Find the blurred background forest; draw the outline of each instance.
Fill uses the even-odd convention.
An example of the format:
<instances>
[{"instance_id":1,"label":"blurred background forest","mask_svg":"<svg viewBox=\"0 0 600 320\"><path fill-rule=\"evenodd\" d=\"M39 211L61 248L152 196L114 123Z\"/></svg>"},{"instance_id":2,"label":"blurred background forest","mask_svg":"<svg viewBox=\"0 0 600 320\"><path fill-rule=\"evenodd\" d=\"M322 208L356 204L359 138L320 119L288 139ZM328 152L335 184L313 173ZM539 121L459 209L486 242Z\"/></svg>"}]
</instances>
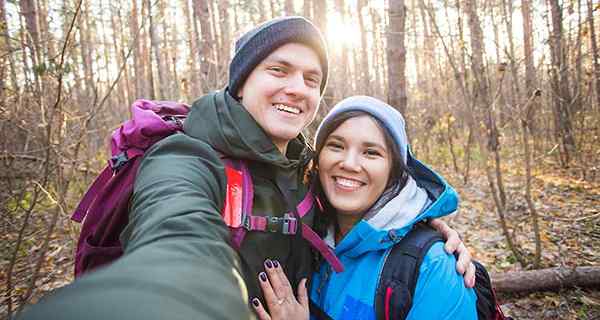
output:
<instances>
[{"instance_id":1,"label":"blurred background forest","mask_svg":"<svg viewBox=\"0 0 600 320\"><path fill-rule=\"evenodd\" d=\"M138 98L192 102L204 93L225 87L234 40L254 25L271 18L286 15L302 15L313 21L326 36L331 61L330 78L318 118L343 97L358 94L372 95L389 102L406 115L413 152L445 175L461 194L461 209L448 220L458 230L474 255L492 271L506 312L520 319L600 319L600 65L599 56L600 3L596 0L183 0L84 1L78 0L0 0L0 270L0 316L13 314L19 307L72 280L73 254L80 226L70 220L70 215L85 189L106 163L109 153L106 137L129 116L129 105ZM319 121L306 132L311 135Z\"/></svg>"}]
</instances>

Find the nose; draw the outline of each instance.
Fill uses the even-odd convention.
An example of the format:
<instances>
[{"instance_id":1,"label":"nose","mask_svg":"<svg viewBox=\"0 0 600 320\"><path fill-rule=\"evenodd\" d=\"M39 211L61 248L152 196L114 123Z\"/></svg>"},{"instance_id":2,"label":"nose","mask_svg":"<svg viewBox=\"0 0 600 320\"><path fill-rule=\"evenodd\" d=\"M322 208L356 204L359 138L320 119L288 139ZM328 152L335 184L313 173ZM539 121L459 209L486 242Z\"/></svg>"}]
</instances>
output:
<instances>
[{"instance_id":1,"label":"nose","mask_svg":"<svg viewBox=\"0 0 600 320\"><path fill-rule=\"evenodd\" d=\"M348 171L353 172L359 172L361 167L360 165L360 161L357 153L353 151L350 151L345 153L345 155L340 164L341 168Z\"/></svg>"},{"instance_id":2,"label":"nose","mask_svg":"<svg viewBox=\"0 0 600 320\"><path fill-rule=\"evenodd\" d=\"M307 86L304 79L304 75L300 72L295 72L289 76L284 91L286 94L291 95L297 97L302 97L306 95Z\"/></svg>"}]
</instances>

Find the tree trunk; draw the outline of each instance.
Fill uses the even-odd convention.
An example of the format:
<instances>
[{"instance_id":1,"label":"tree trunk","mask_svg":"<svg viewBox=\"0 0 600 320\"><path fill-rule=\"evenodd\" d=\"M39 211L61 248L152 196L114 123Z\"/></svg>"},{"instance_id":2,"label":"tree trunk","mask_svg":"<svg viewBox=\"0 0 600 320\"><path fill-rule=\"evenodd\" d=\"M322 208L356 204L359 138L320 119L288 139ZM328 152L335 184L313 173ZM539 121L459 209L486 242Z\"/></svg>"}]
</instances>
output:
<instances>
[{"instance_id":1,"label":"tree trunk","mask_svg":"<svg viewBox=\"0 0 600 320\"><path fill-rule=\"evenodd\" d=\"M19 90L19 86L17 78L16 66L15 61L13 55L13 48L11 43L11 39L8 32L8 22L7 17L5 0L0 0L0 37L3 37L0 40L0 48L3 53L7 57L11 83L11 87L12 91L16 92ZM6 86L5 80L5 76L3 73L1 76L0 90L5 90ZM4 64L0 68L4 69Z\"/></svg>"},{"instance_id":2,"label":"tree trunk","mask_svg":"<svg viewBox=\"0 0 600 320\"><path fill-rule=\"evenodd\" d=\"M310 20L314 20L313 9L314 4L313 0L304 0L303 3L303 16L310 19ZM322 1L320 0L314 0L317 1Z\"/></svg>"},{"instance_id":3,"label":"tree trunk","mask_svg":"<svg viewBox=\"0 0 600 320\"><path fill-rule=\"evenodd\" d=\"M97 95L96 88L96 84L94 80L94 73L92 61L93 55L91 36L91 28L89 23L89 2L84 2L78 19L79 31L79 41L80 45L79 52L82 64L84 79L83 78L84 85L84 89L81 96L82 100L79 105L82 112L87 112L95 95Z\"/></svg>"},{"instance_id":4,"label":"tree trunk","mask_svg":"<svg viewBox=\"0 0 600 320\"><path fill-rule=\"evenodd\" d=\"M488 136L487 146L488 150L494 153L494 157L496 168L496 177L497 189L503 207L505 207L506 199L501 171L499 149L500 147L499 134L495 118L495 103L492 103L488 84L487 73L484 62L483 36L483 32L481 28L480 21L477 11L475 1L468 0L465 7L469 22L469 28L471 32L470 39L470 43L472 48L471 67L474 80L474 86L473 91L478 103L479 111L485 114L485 118L484 123L486 124Z\"/></svg>"},{"instance_id":5,"label":"tree trunk","mask_svg":"<svg viewBox=\"0 0 600 320\"><path fill-rule=\"evenodd\" d=\"M525 68L525 84L527 97L529 97L536 92L536 73L533 58L533 33L530 0L522 0L521 8L523 24L523 45ZM533 116L533 112L539 108L537 99L534 99L533 104L530 109L531 112L529 112L525 115L528 129L532 136L534 144L534 151L541 151L541 147L538 142L535 118Z\"/></svg>"},{"instance_id":6,"label":"tree trunk","mask_svg":"<svg viewBox=\"0 0 600 320\"><path fill-rule=\"evenodd\" d=\"M213 86L213 77L211 73L212 68L211 63L212 51L211 49L214 43L210 22L210 15L208 3L206 0L193 0L193 11L195 20L199 22L200 26L200 30L198 33L199 53L198 58L200 62L200 77L202 93L208 92Z\"/></svg>"},{"instance_id":7,"label":"tree trunk","mask_svg":"<svg viewBox=\"0 0 600 320\"><path fill-rule=\"evenodd\" d=\"M551 70L551 80L553 92L553 108L555 120L555 134L560 143L561 159L561 166L566 167L570 164L571 158L576 150L574 137L572 127L571 110L570 106L572 99L569 87L568 67L566 59L566 51L563 47L562 9L558 0L548 0L551 10L552 31L550 38L551 57L553 66Z\"/></svg>"},{"instance_id":8,"label":"tree trunk","mask_svg":"<svg viewBox=\"0 0 600 320\"><path fill-rule=\"evenodd\" d=\"M398 109L402 114L406 116L407 102L407 91L405 70L406 62L406 52L404 40L405 34L406 6L403 0L390 0L389 5L389 27L387 41L388 46L387 50L388 72L388 101L390 105ZM408 123L407 125L407 133L408 131Z\"/></svg>"},{"instance_id":9,"label":"tree trunk","mask_svg":"<svg viewBox=\"0 0 600 320\"><path fill-rule=\"evenodd\" d=\"M25 39L29 39L32 41L26 41L29 43L31 52L31 57L34 67L38 67L41 48L39 27L37 17L37 10L36 5L34 0L23 0L19 1L21 13L25 19L28 35Z\"/></svg>"},{"instance_id":10,"label":"tree trunk","mask_svg":"<svg viewBox=\"0 0 600 320\"><path fill-rule=\"evenodd\" d=\"M313 20L318 29L325 35L327 27L327 0L313 0L312 3L313 11L313 15L310 16Z\"/></svg>"},{"instance_id":11,"label":"tree trunk","mask_svg":"<svg viewBox=\"0 0 600 320\"><path fill-rule=\"evenodd\" d=\"M218 6L220 21L220 26L222 42L222 50L220 54L222 61L226 61L225 65L228 65L231 58L231 51L232 37L231 33L230 20L229 16L228 9L230 5L229 1L218 1Z\"/></svg>"},{"instance_id":12,"label":"tree trunk","mask_svg":"<svg viewBox=\"0 0 600 320\"><path fill-rule=\"evenodd\" d=\"M384 53L381 48L382 40L381 38L383 34L382 29L382 25L381 18L378 12L373 8L371 8L370 13L372 19L373 33L373 67L375 76L374 87L374 96L383 96L384 94L382 90L384 86L383 82L384 62L382 58L384 57Z\"/></svg>"},{"instance_id":13,"label":"tree trunk","mask_svg":"<svg viewBox=\"0 0 600 320\"><path fill-rule=\"evenodd\" d=\"M142 58L144 59L142 65L145 69L146 75L147 77L143 80L149 84L148 92L148 96L145 97L153 100L156 99L156 95L154 75L153 68L152 48L149 42L150 38L150 29L146 30L145 25L143 29L147 32L141 37L142 43ZM146 13L151 20L151 8L150 10L151 4L149 0L147 1L143 1L141 10L142 14L142 18Z\"/></svg>"},{"instance_id":14,"label":"tree trunk","mask_svg":"<svg viewBox=\"0 0 600 320\"><path fill-rule=\"evenodd\" d=\"M166 98L165 87L169 84L165 78L165 71L163 68L164 63L161 58L160 49L160 40L156 30L156 26L155 17L160 19L160 15L153 16L155 15L152 6L152 0L147 0L148 13L149 21L149 28L151 47L149 48L151 52L150 57L153 54L159 81L158 88L158 96L155 98L159 100L163 100ZM152 65L151 60L150 58L150 65Z\"/></svg>"},{"instance_id":15,"label":"tree trunk","mask_svg":"<svg viewBox=\"0 0 600 320\"><path fill-rule=\"evenodd\" d=\"M503 0L503 6L502 4L503 11L507 32L510 57L509 55L510 62L511 78L512 76L511 87L511 106L515 107L517 103L517 97L519 97L521 93L520 92L518 70L515 51L513 32L512 33L513 25L513 1ZM502 112L503 115L506 112Z\"/></svg>"},{"instance_id":16,"label":"tree trunk","mask_svg":"<svg viewBox=\"0 0 600 320\"><path fill-rule=\"evenodd\" d=\"M135 39L135 49L133 57L134 59L135 81L135 86L134 99L137 99L139 97L143 97L147 95L145 88L145 84L148 80L146 76L144 71L143 60L142 43L143 39L142 33L138 19L139 16L144 16L138 10L137 5L137 1L132 1L132 6L129 26L130 28L130 34L137 34L139 29L139 35L137 39Z\"/></svg>"},{"instance_id":17,"label":"tree trunk","mask_svg":"<svg viewBox=\"0 0 600 320\"><path fill-rule=\"evenodd\" d=\"M587 0L587 12L589 31L593 70L596 95L596 106L597 110L600 110L600 64L598 54L598 49L595 30L594 19L593 11L594 11L592 0Z\"/></svg>"},{"instance_id":18,"label":"tree trunk","mask_svg":"<svg viewBox=\"0 0 600 320\"><path fill-rule=\"evenodd\" d=\"M119 66L123 65L125 58L125 50L127 47L127 43L124 38L121 17L121 2L117 3L109 3L111 14L111 25L114 35L113 43L115 55ZM126 64L123 71L123 80L119 86L120 94L123 99L124 107L129 106L133 101L129 95L130 93L129 86L130 82L129 69ZM118 4L119 8L115 9Z\"/></svg>"},{"instance_id":19,"label":"tree trunk","mask_svg":"<svg viewBox=\"0 0 600 320\"><path fill-rule=\"evenodd\" d=\"M187 75L182 78L182 93L183 97L186 101L190 101L193 97L201 94L201 90L199 77L198 58L198 49L197 45L198 33L196 21L192 19L189 0L181 0L181 3L185 19L185 26L187 41L187 48L189 48L189 53L186 60L188 68Z\"/></svg>"},{"instance_id":20,"label":"tree trunk","mask_svg":"<svg viewBox=\"0 0 600 320\"><path fill-rule=\"evenodd\" d=\"M421 41L420 50L423 54L417 66L419 76L417 80L417 86L422 93L416 104L418 110L429 109L422 122L425 132L431 132L435 125L438 118L440 118L437 106L437 99L433 99L432 96L437 96L436 89L433 84L434 79L436 59L434 55L435 47L435 40L430 38L430 27L428 23L430 19L427 19L427 11L424 0L419 2L419 9L422 22L423 32L423 36ZM431 135L424 135L422 146L424 153L424 159L429 160L431 153ZM412 15L416 16L416 12ZM418 9L414 8L415 12Z\"/></svg>"},{"instance_id":21,"label":"tree trunk","mask_svg":"<svg viewBox=\"0 0 600 320\"><path fill-rule=\"evenodd\" d=\"M102 36L101 40L103 44L102 47L102 53L104 60L104 71L106 75L106 82L109 83L112 81L111 76L110 65L112 60L110 55L109 42L107 35L109 31L105 23L105 19L100 19L100 28L102 31ZM105 5L103 0L98 1L99 8L101 12L109 12ZM118 105L122 101L118 94L114 95L111 95L112 100Z\"/></svg>"},{"instance_id":22,"label":"tree trunk","mask_svg":"<svg viewBox=\"0 0 600 320\"><path fill-rule=\"evenodd\" d=\"M209 7L211 15L210 23L211 27L211 32L213 36L213 44L211 52L212 53L211 60L212 73L213 79L211 89L216 88L222 88L225 84L226 81L222 80L226 78L228 73L228 64L229 60L220 63L222 57L226 57L220 55L223 46L221 34L219 28L220 26L218 9L215 1L209 1ZM261 13L265 12L262 5L258 8ZM259 3L263 4L263 0Z\"/></svg>"},{"instance_id":23,"label":"tree trunk","mask_svg":"<svg viewBox=\"0 0 600 320\"><path fill-rule=\"evenodd\" d=\"M357 4L357 8L358 24L360 32L361 44L361 55L360 53L361 60L360 65L356 68L361 70L357 74L359 83L361 88L365 95L372 96L372 85L370 77L369 68L369 52L367 40L367 31L365 27L364 19L363 10L368 4L368 0L359 0ZM402 35L402 41L404 41L404 35ZM403 27L404 30L404 24Z\"/></svg>"},{"instance_id":24,"label":"tree trunk","mask_svg":"<svg viewBox=\"0 0 600 320\"><path fill-rule=\"evenodd\" d=\"M332 100L338 101L344 98L348 95L349 89L351 85L351 79L349 79L350 71L349 67L350 65L349 57L350 49L346 42L342 42L341 45L339 63L333 65L335 72L335 77L333 83L334 88L330 85L328 89L332 94ZM341 22L345 24L348 18L345 2L342 0L335 0L335 10L340 13Z\"/></svg>"},{"instance_id":25,"label":"tree trunk","mask_svg":"<svg viewBox=\"0 0 600 320\"><path fill-rule=\"evenodd\" d=\"M279 14L277 9L276 2L275 0L270 0L269 3L270 3L271 15L274 18L278 16ZM236 30L240 30L238 29L236 28Z\"/></svg>"},{"instance_id":26,"label":"tree trunk","mask_svg":"<svg viewBox=\"0 0 600 320\"><path fill-rule=\"evenodd\" d=\"M582 27L585 23L582 21L581 6L581 0L570 3L577 8L572 10L577 13L577 20L575 48L575 58L573 63L575 64L574 71L574 78L572 89L572 101L570 105L571 115L574 116L582 110L583 94L584 86L582 74L583 74L582 59L583 54L582 51L582 42L583 38L582 31ZM569 30L573 30L570 27Z\"/></svg>"},{"instance_id":27,"label":"tree trunk","mask_svg":"<svg viewBox=\"0 0 600 320\"><path fill-rule=\"evenodd\" d=\"M564 267L560 267L527 271L513 271L505 273L495 274L491 274L492 283L496 292L502 292L511 293L556 290L573 287L579 287L598 288L600 285L600 266L585 266L572 268Z\"/></svg>"},{"instance_id":28,"label":"tree trunk","mask_svg":"<svg viewBox=\"0 0 600 320\"><path fill-rule=\"evenodd\" d=\"M158 4L159 15L162 19L161 28L161 41L162 45L159 50L162 64L161 67L163 76L161 79L161 86L164 86L163 92L165 95L165 99L174 99L178 96L175 94L177 81L173 77L171 71L171 65L175 70L176 66L176 58L171 58L171 54L175 57L177 50L173 50L170 48L177 48L177 41L171 41L171 34L174 33L172 27L171 23L177 20L170 16L167 10L167 1L158 1L157 6Z\"/></svg>"},{"instance_id":29,"label":"tree trunk","mask_svg":"<svg viewBox=\"0 0 600 320\"><path fill-rule=\"evenodd\" d=\"M294 2L293 0L285 0L284 8L285 14L286 15L288 16L295 15Z\"/></svg>"},{"instance_id":30,"label":"tree trunk","mask_svg":"<svg viewBox=\"0 0 600 320\"><path fill-rule=\"evenodd\" d=\"M471 59L471 68L474 80L473 87L473 97L476 97L476 107L473 111L485 114L484 121L487 131L487 146L477 125L479 121L471 121L476 124L473 130L474 136L474 140L478 142L484 165L489 186L500 221L505 238L509 247L519 262L525 266L525 261L518 249L514 244L507 225L505 217L506 205L506 199L504 195L500 167L500 159L498 151L499 147L498 132L495 124L487 79L483 61L483 35L474 0L465 1L465 10L468 16L468 22L471 36L470 39L472 54ZM496 178L488 162L489 152L494 154Z\"/></svg>"}]
</instances>

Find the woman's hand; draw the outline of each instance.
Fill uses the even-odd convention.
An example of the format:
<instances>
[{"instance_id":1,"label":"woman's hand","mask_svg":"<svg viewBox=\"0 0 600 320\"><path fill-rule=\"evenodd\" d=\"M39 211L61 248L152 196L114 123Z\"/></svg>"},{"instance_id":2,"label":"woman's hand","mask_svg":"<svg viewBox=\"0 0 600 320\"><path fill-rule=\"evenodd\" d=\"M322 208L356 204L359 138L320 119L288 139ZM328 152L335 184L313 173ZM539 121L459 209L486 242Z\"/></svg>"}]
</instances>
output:
<instances>
[{"instance_id":1,"label":"woman's hand","mask_svg":"<svg viewBox=\"0 0 600 320\"><path fill-rule=\"evenodd\" d=\"M298 286L297 299L293 292L292 288L280 264L276 261L266 260L265 265L266 272L259 273L259 280L270 314L265 309L258 298L252 298L252 304L260 320L281 319L309 319L309 303L306 285L307 279L302 279Z\"/></svg>"},{"instance_id":2,"label":"woman's hand","mask_svg":"<svg viewBox=\"0 0 600 320\"><path fill-rule=\"evenodd\" d=\"M447 240L445 244L445 249L449 254L458 253L457 265L456 268L457 272L463 275L465 286L471 288L475 286L475 266L472 262L472 256L460 238L458 232L451 228L443 221L439 219L432 219L429 224L444 236L443 237Z\"/></svg>"}]
</instances>

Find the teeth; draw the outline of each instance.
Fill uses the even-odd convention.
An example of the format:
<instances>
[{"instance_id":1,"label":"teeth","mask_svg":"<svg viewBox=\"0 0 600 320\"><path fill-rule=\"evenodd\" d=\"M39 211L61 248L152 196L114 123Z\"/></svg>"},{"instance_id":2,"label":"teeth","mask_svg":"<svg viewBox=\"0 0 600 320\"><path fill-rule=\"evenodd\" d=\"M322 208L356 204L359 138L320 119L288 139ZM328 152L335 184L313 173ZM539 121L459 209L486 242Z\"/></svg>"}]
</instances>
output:
<instances>
[{"instance_id":1,"label":"teeth","mask_svg":"<svg viewBox=\"0 0 600 320\"><path fill-rule=\"evenodd\" d=\"M276 104L275 107L279 110L295 114L299 114L301 112L300 109L282 104Z\"/></svg>"},{"instance_id":2,"label":"teeth","mask_svg":"<svg viewBox=\"0 0 600 320\"><path fill-rule=\"evenodd\" d=\"M336 183L344 187L356 188L361 186L361 183L355 180L346 179L344 178L339 177L335 178Z\"/></svg>"}]
</instances>

